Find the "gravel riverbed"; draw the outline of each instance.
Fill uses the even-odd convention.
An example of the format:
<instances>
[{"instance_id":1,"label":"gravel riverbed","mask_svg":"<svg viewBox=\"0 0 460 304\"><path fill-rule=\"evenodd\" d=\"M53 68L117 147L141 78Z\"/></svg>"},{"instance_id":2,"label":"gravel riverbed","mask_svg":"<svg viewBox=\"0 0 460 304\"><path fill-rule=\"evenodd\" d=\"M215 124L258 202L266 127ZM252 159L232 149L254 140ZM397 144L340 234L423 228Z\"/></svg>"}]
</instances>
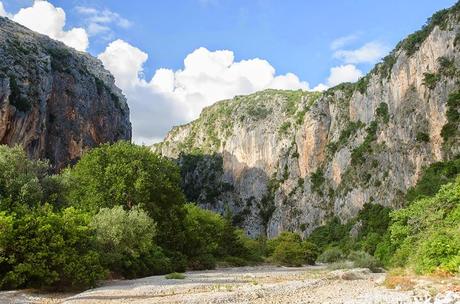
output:
<instances>
[{"instance_id":1,"label":"gravel riverbed","mask_svg":"<svg viewBox=\"0 0 460 304\"><path fill-rule=\"evenodd\" d=\"M67 294L42 294L31 291L20 291L0 292L0 303L38 303L42 304L57 303L80 304L124 303L263 303L284 303L288 304L303 303L433 303L460 303L460 294L453 292L444 293L436 298L419 290L405 291L385 288L383 284L385 277L384 273L371 273L368 269L330 270L323 266L312 266L293 268L266 266L252 267L227 268L208 271L197 271L187 272L185 279L169 280L162 276L155 276L133 280L125 280L106 282L103 286L73 295Z\"/></svg>"}]
</instances>

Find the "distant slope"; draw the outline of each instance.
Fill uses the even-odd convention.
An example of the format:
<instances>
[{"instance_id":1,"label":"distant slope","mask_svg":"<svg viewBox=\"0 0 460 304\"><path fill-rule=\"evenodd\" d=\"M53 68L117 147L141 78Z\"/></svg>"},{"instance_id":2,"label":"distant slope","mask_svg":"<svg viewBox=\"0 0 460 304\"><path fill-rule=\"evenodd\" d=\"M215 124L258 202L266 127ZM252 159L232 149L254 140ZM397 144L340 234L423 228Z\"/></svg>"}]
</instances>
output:
<instances>
[{"instance_id":1,"label":"distant slope","mask_svg":"<svg viewBox=\"0 0 460 304\"><path fill-rule=\"evenodd\" d=\"M460 5L436 13L422 29L405 39L366 76L354 84L348 83L337 86L321 94L299 92L269 90L220 102L204 110L199 119L189 124L172 129L163 142L152 148L168 157L177 158L182 168L183 184L189 200L196 201L205 207L223 212L227 206L233 211L235 222L244 226L251 235L266 234L273 236L284 230L291 230L307 234L335 214L345 221L356 215L365 203L376 203L396 208L404 204L405 192L417 182L423 167L437 161L450 158L459 153L460 65Z\"/></svg>"},{"instance_id":2,"label":"distant slope","mask_svg":"<svg viewBox=\"0 0 460 304\"><path fill-rule=\"evenodd\" d=\"M131 140L131 125L129 121L129 111L126 100L119 89L115 86L113 76L104 69L102 63L88 54L77 51L47 37L34 32L5 18L0 18L0 144L21 144L32 158L47 158L58 169L79 158L84 150L104 142L111 142L121 139Z\"/></svg>"}]
</instances>

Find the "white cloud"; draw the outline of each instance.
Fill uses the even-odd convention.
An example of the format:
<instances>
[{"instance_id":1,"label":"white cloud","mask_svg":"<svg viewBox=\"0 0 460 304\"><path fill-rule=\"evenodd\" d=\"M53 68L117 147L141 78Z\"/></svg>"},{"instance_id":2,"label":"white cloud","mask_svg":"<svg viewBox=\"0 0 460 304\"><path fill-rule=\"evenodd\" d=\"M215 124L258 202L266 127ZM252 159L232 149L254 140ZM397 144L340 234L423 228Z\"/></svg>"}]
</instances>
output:
<instances>
[{"instance_id":1,"label":"white cloud","mask_svg":"<svg viewBox=\"0 0 460 304\"><path fill-rule=\"evenodd\" d=\"M376 42L369 42L364 45L360 48L353 50L338 50L334 53L334 57L342 60L346 63L358 64L361 63L375 63L380 59L388 52L388 48L380 43Z\"/></svg>"},{"instance_id":2,"label":"white cloud","mask_svg":"<svg viewBox=\"0 0 460 304\"><path fill-rule=\"evenodd\" d=\"M354 41L358 38L358 35L354 34L350 34L352 35L349 35L341 37L338 38L333 41L332 42L330 46L332 50L335 50L341 48L350 43Z\"/></svg>"},{"instance_id":3,"label":"white cloud","mask_svg":"<svg viewBox=\"0 0 460 304\"><path fill-rule=\"evenodd\" d=\"M298 77L291 73L276 76L274 67L265 60L257 58L235 62L233 52L228 50L210 51L205 48L199 48L186 56L183 69L175 71L168 69L158 69L150 81L142 78L143 66L148 58L147 54L135 47L121 40L116 40L110 44L99 57L103 62L106 68L114 74L117 84L122 88L130 103L134 140L139 143L153 141L164 135L172 125L186 122L196 118L204 107L223 99L231 98L237 95L250 93L267 88L290 89L309 89L308 83L300 81Z\"/></svg>"},{"instance_id":4,"label":"white cloud","mask_svg":"<svg viewBox=\"0 0 460 304\"><path fill-rule=\"evenodd\" d=\"M109 39L113 36L113 32L109 25L115 25L122 28L128 28L133 25L130 21L124 18L117 13L111 11L107 9L101 10L92 7L78 6L77 5L76 9L79 14L83 15L89 35L93 36L103 34L105 39Z\"/></svg>"},{"instance_id":5,"label":"white cloud","mask_svg":"<svg viewBox=\"0 0 460 304\"><path fill-rule=\"evenodd\" d=\"M330 68L330 73L327 79L326 84L321 83L314 87L312 91L323 91L329 88L345 82L354 82L358 80L363 76L362 71L358 69L355 65L349 64L345 65L342 65Z\"/></svg>"},{"instance_id":6,"label":"white cloud","mask_svg":"<svg viewBox=\"0 0 460 304\"><path fill-rule=\"evenodd\" d=\"M344 82L354 82L358 80L359 78L363 76L363 73L353 65L351 64L347 64L349 65L343 65L331 68L330 70L330 74L327 80L327 85L331 87Z\"/></svg>"},{"instance_id":7,"label":"white cloud","mask_svg":"<svg viewBox=\"0 0 460 304\"><path fill-rule=\"evenodd\" d=\"M22 8L18 13L14 15L11 19L39 33L47 35L52 38L63 42L69 46L81 51L85 51L89 44L87 32L82 28L73 28L68 31L64 30L66 19L66 15L63 9L55 7L50 2L36 0L31 7Z\"/></svg>"}]
</instances>

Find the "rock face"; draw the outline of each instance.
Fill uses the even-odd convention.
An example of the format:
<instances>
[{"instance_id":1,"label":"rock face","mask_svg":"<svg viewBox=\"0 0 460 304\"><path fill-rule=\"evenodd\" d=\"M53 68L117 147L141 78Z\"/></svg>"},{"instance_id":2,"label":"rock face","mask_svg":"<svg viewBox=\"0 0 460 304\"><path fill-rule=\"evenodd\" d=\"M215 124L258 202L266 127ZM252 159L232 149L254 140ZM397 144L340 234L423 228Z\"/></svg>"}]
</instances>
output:
<instances>
[{"instance_id":1,"label":"rock face","mask_svg":"<svg viewBox=\"0 0 460 304\"><path fill-rule=\"evenodd\" d=\"M404 204L404 194L417 182L424 166L459 154L460 89L460 4L452 8L439 12L423 28L406 39L365 77L354 83L343 84L322 93L268 90L218 103L204 110L199 119L187 125L176 127L168 134L164 141L152 148L164 155L178 160L182 169L183 185L189 200L195 201L205 207L222 212L228 207L233 213L235 222L240 224L253 236L264 234L272 237L287 229L307 235L334 215L345 221L356 215L365 203L375 203L396 208Z\"/></svg>"},{"instance_id":2,"label":"rock face","mask_svg":"<svg viewBox=\"0 0 460 304\"><path fill-rule=\"evenodd\" d=\"M0 18L0 143L9 145L20 144L25 148L31 158L47 158L57 170L79 158L86 149L105 142L112 142L120 139L131 140L131 125L129 121L129 110L125 98L115 85L112 75L104 69L102 63L88 54L77 51L47 37L31 31L5 18Z\"/></svg>"}]
</instances>

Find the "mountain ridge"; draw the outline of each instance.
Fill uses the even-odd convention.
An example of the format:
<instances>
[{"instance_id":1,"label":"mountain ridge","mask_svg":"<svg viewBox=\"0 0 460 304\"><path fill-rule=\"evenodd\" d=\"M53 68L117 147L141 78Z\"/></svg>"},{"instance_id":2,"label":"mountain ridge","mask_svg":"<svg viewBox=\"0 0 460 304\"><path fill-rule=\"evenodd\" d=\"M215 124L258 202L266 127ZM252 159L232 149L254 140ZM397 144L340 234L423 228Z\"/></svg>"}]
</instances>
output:
<instances>
[{"instance_id":1,"label":"mountain ridge","mask_svg":"<svg viewBox=\"0 0 460 304\"><path fill-rule=\"evenodd\" d=\"M183 186L188 198L206 208L221 212L229 208L235 217L235 222L243 226L252 237L262 234L274 236L287 229L307 235L334 215L345 221L355 216L365 203L375 203L394 208L402 207L406 191L415 185L424 167L434 162L447 159L459 153L458 109L460 26L460 3L436 13L421 30L407 37L367 75L355 83L343 83L322 93L268 90L218 103L204 110L198 119L186 125L173 128L162 143L151 148L165 156L176 159L182 168Z\"/></svg>"}]
</instances>

